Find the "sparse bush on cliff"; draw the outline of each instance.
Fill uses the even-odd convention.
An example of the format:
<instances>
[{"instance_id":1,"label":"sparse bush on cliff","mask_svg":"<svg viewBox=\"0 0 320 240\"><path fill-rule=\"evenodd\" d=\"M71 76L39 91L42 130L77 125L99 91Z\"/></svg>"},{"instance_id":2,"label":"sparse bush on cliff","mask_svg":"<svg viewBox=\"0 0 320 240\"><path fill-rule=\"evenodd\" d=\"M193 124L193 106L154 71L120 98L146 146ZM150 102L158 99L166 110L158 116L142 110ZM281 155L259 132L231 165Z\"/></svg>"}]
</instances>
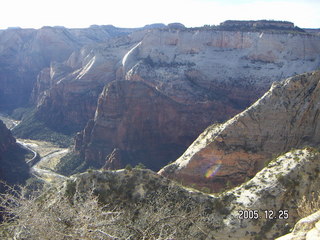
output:
<instances>
[{"instance_id":1,"label":"sparse bush on cliff","mask_svg":"<svg viewBox=\"0 0 320 240\"><path fill-rule=\"evenodd\" d=\"M200 217L202 211L193 211L183 204L175 206L180 209L179 214L170 212L168 206L158 206L156 213L151 206L143 211L143 218L136 218L142 206L138 204L130 211L124 211L108 205L103 205L99 200L98 196L94 195L94 191L90 191L83 195L57 193L56 189L48 189L44 192L40 192L33 194L26 194L27 188L19 186L13 187L7 186L7 191L0 195L0 212L4 219L0 224L0 239L48 240L55 239L147 239L184 239L186 229L193 225L202 232L198 239L204 239L207 234L196 221Z\"/></svg>"},{"instance_id":2,"label":"sparse bush on cliff","mask_svg":"<svg viewBox=\"0 0 320 240\"><path fill-rule=\"evenodd\" d=\"M300 217L303 218L307 216L312 214L317 211L320 210L320 197L319 199L320 192L315 193L314 191L310 196L306 197L307 196L303 196L303 197L299 203L298 208L297 210Z\"/></svg>"},{"instance_id":3,"label":"sparse bush on cliff","mask_svg":"<svg viewBox=\"0 0 320 240\"><path fill-rule=\"evenodd\" d=\"M7 192L0 195L0 206L2 209L3 221L0 225L0 238L3 239L91 239L115 239L117 238L105 232L109 227L113 225L120 213L104 211L104 206L99 205L97 198L88 192L88 197L83 201L80 199L71 203L67 197L62 196L58 199L51 200L38 194L26 195L26 188L22 187L11 187L7 186Z\"/></svg>"}]
</instances>

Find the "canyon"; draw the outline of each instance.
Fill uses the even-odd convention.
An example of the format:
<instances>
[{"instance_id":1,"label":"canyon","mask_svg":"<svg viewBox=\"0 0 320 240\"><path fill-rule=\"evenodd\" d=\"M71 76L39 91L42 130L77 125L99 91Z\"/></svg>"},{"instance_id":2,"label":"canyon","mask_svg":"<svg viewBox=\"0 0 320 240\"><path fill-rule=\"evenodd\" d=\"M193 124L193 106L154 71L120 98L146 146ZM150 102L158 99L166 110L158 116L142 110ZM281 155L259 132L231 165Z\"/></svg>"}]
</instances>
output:
<instances>
[{"instance_id":1,"label":"canyon","mask_svg":"<svg viewBox=\"0 0 320 240\"><path fill-rule=\"evenodd\" d=\"M130 35L131 42L116 48L124 51L117 56L114 52L114 45L102 45L85 56L86 62L76 69L72 68L72 75L62 75L53 87L43 92L47 95L38 104L39 113L46 122L52 122L66 130L70 127L80 129L88 122L87 126L76 138L75 153L79 155L88 166L101 167L115 148L122 151L123 166L135 159L150 167L149 159L154 159L162 165L175 160L207 126L215 122L223 122L238 113L260 97L271 85L271 83L293 75L317 69L320 61L318 52L320 48L318 36L296 33L226 31L206 29L189 29L181 27L177 29L168 28L148 30ZM155 132L162 127L156 112L147 110L148 108L141 97L148 98L152 88L155 96L161 95L169 100L165 105L179 106L182 111L170 113L170 123L168 127L172 126L173 131L164 130L166 136L159 138L160 143L154 151L145 151L159 135ZM134 92L127 89L143 84L147 87L143 90L139 86L138 97L134 99ZM114 95L122 96L121 99L130 99L132 105L113 100ZM130 118L133 108L141 109L141 116ZM153 108L162 111L161 101L155 100ZM122 127L124 122L129 126L137 126L134 132ZM95 129L99 129L109 137L102 138ZM183 109L188 109L189 114L185 116ZM162 142L168 143L163 151ZM151 169L159 170L158 164ZM149 134L153 127L155 135ZM96 81L100 82L100 88L96 86ZM100 109L107 109L107 115ZM186 134L185 126L190 130ZM178 150L172 153L171 148ZM107 128L115 128L111 132ZM121 84L121 88L114 87ZM178 133L184 131L183 136ZM142 95L141 91L147 91Z\"/></svg>"},{"instance_id":2,"label":"canyon","mask_svg":"<svg viewBox=\"0 0 320 240\"><path fill-rule=\"evenodd\" d=\"M94 26L84 29L69 29L62 27L44 27L40 29L14 29L0 30L0 112L8 114L22 122L11 121L11 132L0 119L0 179L10 184L22 183L32 175L32 180L45 186L41 193L41 207L38 212L51 210L67 199L71 209L79 207L80 211L90 193L114 220L113 224L105 224L100 233L113 238L154 239L159 238L188 239L274 239L290 232L300 218L300 200L318 192L320 131L319 122L320 70L320 36L317 30L301 29L287 21L227 21L218 26L205 26L197 28L187 28L180 23L151 25L135 29L118 28L111 26ZM32 157L25 147L37 155L41 152L40 162L30 168L26 162ZM292 233L279 239L294 238L305 225L302 219ZM66 235L72 220L63 218L59 223ZM13 230L15 237L31 234L27 227ZM243 211L258 213L258 219L240 218ZM312 233L305 231L300 234L315 234L317 226L310 216ZM277 218L272 218L267 210L275 211Z\"/></svg>"},{"instance_id":3,"label":"canyon","mask_svg":"<svg viewBox=\"0 0 320 240\"><path fill-rule=\"evenodd\" d=\"M77 163L84 170L88 167L113 169L122 168L128 164L135 165L141 163L155 171L176 160L209 125L223 122L236 115L255 101L275 82L294 75L314 70L320 67L320 43L318 34L295 27L293 23L277 21L227 21L218 26L195 28L189 28L177 23L166 25L156 24L137 29L118 28L111 26L92 26L86 29L69 29L62 27L44 27L40 29L10 29L0 31L1 61L1 86L0 90L1 110L22 118L22 122L13 130L16 137L58 141L62 147L68 147L75 135L74 145L70 158L79 158ZM236 177L240 182L262 168L263 163L255 164L253 160L245 169L246 174ZM255 158L271 158L268 154L259 154ZM253 151L257 152L256 147L247 146Z\"/></svg>"}]
</instances>

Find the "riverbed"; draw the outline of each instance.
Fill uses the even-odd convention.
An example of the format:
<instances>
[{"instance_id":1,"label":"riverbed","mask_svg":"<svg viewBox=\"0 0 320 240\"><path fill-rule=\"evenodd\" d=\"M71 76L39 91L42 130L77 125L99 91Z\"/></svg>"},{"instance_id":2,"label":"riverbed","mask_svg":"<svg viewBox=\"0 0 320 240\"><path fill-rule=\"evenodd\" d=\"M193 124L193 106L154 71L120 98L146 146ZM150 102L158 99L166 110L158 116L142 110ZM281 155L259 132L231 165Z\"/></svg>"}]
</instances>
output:
<instances>
[{"instance_id":1,"label":"riverbed","mask_svg":"<svg viewBox=\"0 0 320 240\"><path fill-rule=\"evenodd\" d=\"M62 157L63 157L69 152L69 148L62 148L58 146L51 142L36 140L28 139L24 139L18 138L16 142L34 154L34 158L39 156L40 160L30 164L30 159L29 163L31 166L31 173L35 176L49 182L65 179L66 177L55 172L56 167ZM8 128L12 130L16 126L21 122L11 118L7 115L0 113L0 120L2 120Z\"/></svg>"}]
</instances>

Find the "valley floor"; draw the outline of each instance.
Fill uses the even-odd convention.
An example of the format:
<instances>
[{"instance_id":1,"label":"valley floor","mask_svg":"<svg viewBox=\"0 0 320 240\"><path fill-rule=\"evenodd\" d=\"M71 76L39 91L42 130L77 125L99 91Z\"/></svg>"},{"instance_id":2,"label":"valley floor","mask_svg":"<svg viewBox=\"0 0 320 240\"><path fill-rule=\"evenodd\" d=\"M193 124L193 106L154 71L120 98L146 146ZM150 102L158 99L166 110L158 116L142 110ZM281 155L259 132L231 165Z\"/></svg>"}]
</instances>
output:
<instances>
[{"instance_id":1,"label":"valley floor","mask_svg":"<svg viewBox=\"0 0 320 240\"><path fill-rule=\"evenodd\" d=\"M65 156L69 152L69 148L63 148L59 147L53 143L44 141L27 139L18 138L16 142L34 154L32 158L26 161L33 166L31 171L33 175L44 180L49 182L59 180L64 180L66 177L55 172L55 169L61 158ZM11 118L7 115L0 113L0 118L6 125L11 130L21 122ZM40 159L37 161L32 162L37 156L38 155Z\"/></svg>"}]
</instances>

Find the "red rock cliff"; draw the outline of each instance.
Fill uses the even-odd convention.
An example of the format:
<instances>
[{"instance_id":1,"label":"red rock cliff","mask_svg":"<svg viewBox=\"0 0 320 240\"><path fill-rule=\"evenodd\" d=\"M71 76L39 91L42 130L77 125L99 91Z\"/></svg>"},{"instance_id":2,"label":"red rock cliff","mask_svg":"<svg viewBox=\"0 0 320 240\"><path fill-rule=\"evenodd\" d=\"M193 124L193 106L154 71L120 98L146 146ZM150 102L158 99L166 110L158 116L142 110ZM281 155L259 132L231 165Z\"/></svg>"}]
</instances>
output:
<instances>
[{"instance_id":1,"label":"red rock cliff","mask_svg":"<svg viewBox=\"0 0 320 240\"><path fill-rule=\"evenodd\" d=\"M241 183L248 177L253 177L257 171L263 168L265 162L271 159L276 155L291 149L308 145L315 146L319 146L320 142L320 127L319 123L320 101L320 71L316 72L299 75L288 79L279 83L274 83L270 90L260 99L249 108L228 121L221 125L210 127L200 135L197 139L176 162L167 166L160 171L161 174L188 184L194 184L200 187L207 187L216 192L225 186L228 181L232 184L237 184Z\"/></svg>"},{"instance_id":2,"label":"red rock cliff","mask_svg":"<svg viewBox=\"0 0 320 240\"><path fill-rule=\"evenodd\" d=\"M94 120L90 122L82 133L77 136L76 146L76 150L80 152L87 162L98 167L102 167L108 156L116 147L121 154L121 160L122 167L129 163L134 166L140 162L153 169L158 169L165 164L175 159L193 141L194 137L206 127L212 117L212 110L215 106L203 104L187 105L176 102L164 95L162 93L140 81L115 81L106 86L98 101L98 105Z\"/></svg>"}]
</instances>

